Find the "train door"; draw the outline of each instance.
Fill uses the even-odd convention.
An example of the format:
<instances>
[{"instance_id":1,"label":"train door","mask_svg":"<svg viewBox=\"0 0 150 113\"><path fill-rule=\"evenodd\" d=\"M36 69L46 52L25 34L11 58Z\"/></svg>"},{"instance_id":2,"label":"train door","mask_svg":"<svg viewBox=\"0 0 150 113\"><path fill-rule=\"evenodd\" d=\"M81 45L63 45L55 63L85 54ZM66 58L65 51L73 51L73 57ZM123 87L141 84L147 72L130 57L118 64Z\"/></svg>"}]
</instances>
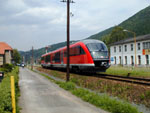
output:
<instances>
[{"instance_id":1,"label":"train door","mask_svg":"<svg viewBox=\"0 0 150 113\"><path fill-rule=\"evenodd\" d=\"M63 66L63 51L61 51L61 63Z\"/></svg>"}]
</instances>

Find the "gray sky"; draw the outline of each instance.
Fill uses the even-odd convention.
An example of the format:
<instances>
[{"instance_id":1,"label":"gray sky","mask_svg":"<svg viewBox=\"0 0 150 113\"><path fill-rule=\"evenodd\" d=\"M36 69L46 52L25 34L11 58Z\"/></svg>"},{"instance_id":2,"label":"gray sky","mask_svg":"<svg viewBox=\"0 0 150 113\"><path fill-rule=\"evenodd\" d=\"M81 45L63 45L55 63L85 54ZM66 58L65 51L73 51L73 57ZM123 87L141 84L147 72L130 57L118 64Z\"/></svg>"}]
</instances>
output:
<instances>
[{"instance_id":1,"label":"gray sky","mask_svg":"<svg viewBox=\"0 0 150 113\"><path fill-rule=\"evenodd\" d=\"M48 45L53 44L64 41L66 41L66 4L59 1L62 0L0 0L0 41L6 42L14 48L16 48L19 50L30 50L33 45L35 49L39 48L44 47ZM96 33L104 30L115 25L117 25L142 9L150 5L150 0L73 0L77 3L71 5L71 12L75 15L71 19L71 40L78 40L86 38Z\"/></svg>"}]
</instances>

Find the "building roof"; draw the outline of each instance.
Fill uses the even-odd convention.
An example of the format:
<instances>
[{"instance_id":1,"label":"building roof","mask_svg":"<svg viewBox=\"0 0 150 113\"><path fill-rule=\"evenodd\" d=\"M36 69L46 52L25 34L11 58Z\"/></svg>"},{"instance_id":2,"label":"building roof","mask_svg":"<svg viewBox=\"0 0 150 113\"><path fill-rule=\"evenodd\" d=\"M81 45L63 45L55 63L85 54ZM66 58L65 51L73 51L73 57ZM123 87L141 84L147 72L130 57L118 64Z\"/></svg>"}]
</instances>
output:
<instances>
[{"instance_id":1,"label":"building roof","mask_svg":"<svg viewBox=\"0 0 150 113\"><path fill-rule=\"evenodd\" d=\"M130 43L134 42L134 38L133 37L131 38L126 39L122 40L121 40L112 44L111 45L111 46L124 44L129 43ZM150 34L146 34L148 35L144 35L136 37L136 42L141 41L143 41L150 40Z\"/></svg>"},{"instance_id":2,"label":"building roof","mask_svg":"<svg viewBox=\"0 0 150 113\"><path fill-rule=\"evenodd\" d=\"M8 45L8 44L4 42L0 42L0 54L5 54L5 50L12 50L11 46Z\"/></svg>"}]
</instances>

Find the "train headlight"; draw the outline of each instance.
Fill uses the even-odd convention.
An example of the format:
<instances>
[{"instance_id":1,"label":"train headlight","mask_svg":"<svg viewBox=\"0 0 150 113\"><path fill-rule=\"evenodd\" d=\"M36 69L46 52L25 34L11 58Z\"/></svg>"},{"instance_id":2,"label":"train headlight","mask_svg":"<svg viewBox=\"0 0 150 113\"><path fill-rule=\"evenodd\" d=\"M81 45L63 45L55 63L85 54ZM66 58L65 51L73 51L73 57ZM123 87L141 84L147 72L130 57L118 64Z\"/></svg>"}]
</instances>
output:
<instances>
[{"instance_id":1,"label":"train headlight","mask_svg":"<svg viewBox=\"0 0 150 113\"><path fill-rule=\"evenodd\" d=\"M104 56L100 56L100 58L104 58Z\"/></svg>"}]
</instances>

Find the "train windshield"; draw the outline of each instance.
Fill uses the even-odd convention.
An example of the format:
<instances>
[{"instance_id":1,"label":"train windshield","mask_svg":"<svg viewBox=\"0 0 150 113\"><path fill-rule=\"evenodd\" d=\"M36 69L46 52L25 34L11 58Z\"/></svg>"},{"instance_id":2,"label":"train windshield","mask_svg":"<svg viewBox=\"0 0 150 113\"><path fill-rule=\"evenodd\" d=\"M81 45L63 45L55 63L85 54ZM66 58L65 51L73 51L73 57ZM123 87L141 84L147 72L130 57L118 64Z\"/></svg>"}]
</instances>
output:
<instances>
[{"instance_id":1,"label":"train windshield","mask_svg":"<svg viewBox=\"0 0 150 113\"><path fill-rule=\"evenodd\" d=\"M106 46L104 45L106 44L100 43L90 43L86 45L90 52L93 58L95 59L108 58L108 50Z\"/></svg>"},{"instance_id":2,"label":"train windshield","mask_svg":"<svg viewBox=\"0 0 150 113\"><path fill-rule=\"evenodd\" d=\"M102 43L90 43L86 45L91 53L92 50L93 51L108 51L106 46Z\"/></svg>"}]
</instances>

